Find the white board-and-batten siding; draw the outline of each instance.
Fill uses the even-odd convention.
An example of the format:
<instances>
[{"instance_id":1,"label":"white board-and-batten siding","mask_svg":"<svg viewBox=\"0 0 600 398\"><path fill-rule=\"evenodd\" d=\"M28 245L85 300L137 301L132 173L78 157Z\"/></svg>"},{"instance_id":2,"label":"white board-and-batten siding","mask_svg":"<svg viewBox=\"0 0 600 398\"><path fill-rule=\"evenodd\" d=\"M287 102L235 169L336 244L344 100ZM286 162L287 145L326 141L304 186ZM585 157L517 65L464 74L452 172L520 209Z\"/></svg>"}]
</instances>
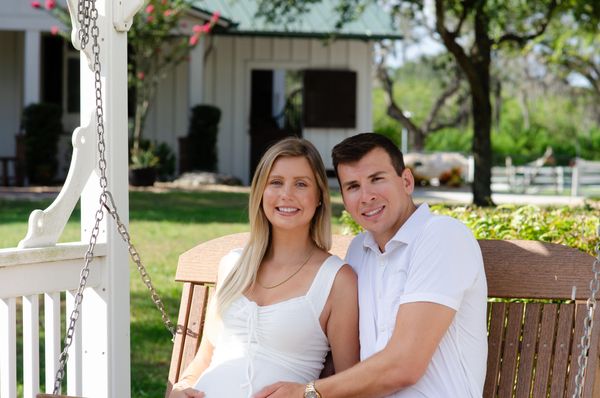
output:
<instances>
[{"instance_id":1,"label":"white board-and-batten siding","mask_svg":"<svg viewBox=\"0 0 600 398\"><path fill-rule=\"evenodd\" d=\"M333 146L344 138L359 132L370 131L372 127L371 110L372 66L372 42L342 39L328 42L320 39L251 37L232 36L214 36L206 39L202 95L204 103L218 106L222 112L218 136L218 171L236 176L246 183L249 183L250 151L249 120L250 110L251 71L257 69L273 69L298 70L311 68L351 70L357 73L357 121L355 129L316 128L304 129L303 136L315 144L321 153L327 168L331 168L330 152ZM177 138L187 134L189 109L196 104L189 104L188 90L199 89L188 86L189 64L181 65L162 82L158 91L157 99L147 119L145 137L166 142L177 152L178 148Z\"/></svg>"}]
</instances>

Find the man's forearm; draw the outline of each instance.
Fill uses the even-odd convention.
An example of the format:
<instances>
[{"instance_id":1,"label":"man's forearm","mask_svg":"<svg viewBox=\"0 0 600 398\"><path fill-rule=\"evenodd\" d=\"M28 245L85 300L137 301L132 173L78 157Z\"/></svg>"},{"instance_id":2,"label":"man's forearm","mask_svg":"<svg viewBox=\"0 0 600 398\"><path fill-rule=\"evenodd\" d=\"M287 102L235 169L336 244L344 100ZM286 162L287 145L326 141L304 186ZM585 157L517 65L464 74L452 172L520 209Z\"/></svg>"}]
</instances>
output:
<instances>
[{"instance_id":1,"label":"man's forearm","mask_svg":"<svg viewBox=\"0 0 600 398\"><path fill-rule=\"evenodd\" d=\"M390 394L415 383L413 373L408 369L403 369L403 364L409 363L400 356L384 350L361 362L349 369L325 379L319 380L315 383L316 388L324 398L340 398L367 397L371 398L382 397Z\"/></svg>"}]
</instances>

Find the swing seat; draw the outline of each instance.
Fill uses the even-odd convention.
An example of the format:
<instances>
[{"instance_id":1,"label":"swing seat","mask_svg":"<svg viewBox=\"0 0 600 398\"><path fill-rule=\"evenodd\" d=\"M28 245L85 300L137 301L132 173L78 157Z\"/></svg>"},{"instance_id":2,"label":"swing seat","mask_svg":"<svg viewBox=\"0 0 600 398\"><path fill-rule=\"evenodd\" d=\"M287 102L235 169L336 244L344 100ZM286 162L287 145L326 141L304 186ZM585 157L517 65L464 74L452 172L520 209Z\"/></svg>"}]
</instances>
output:
<instances>
[{"instance_id":1,"label":"swing seat","mask_svg":"<svg viewBox=\"0 0 600 398\"><path fill-rule=\"evenodd\" d=\"M487 373L484 386L483 398L508 397L524 398L533 397L569 397L573 395L584 320L594 257L575 249L556 244L533 241L480 240L488 284L488 350ZM248 238L248 233L238 233L218 238L198 245L180 256L175 279L184 283L166 392L166 398L180 375L194 357L202 335L207 303L212 294L220 258L233 249L243 247ZM584 398L600 397L599 326L594 326L592 333L583 393ZM331 252L343 258L352 237L335 235ZM333 374L332 360L328 360L322 376ZM600 312L597 306L593 317L600 322Z\"/></svg>"}]
</instances>

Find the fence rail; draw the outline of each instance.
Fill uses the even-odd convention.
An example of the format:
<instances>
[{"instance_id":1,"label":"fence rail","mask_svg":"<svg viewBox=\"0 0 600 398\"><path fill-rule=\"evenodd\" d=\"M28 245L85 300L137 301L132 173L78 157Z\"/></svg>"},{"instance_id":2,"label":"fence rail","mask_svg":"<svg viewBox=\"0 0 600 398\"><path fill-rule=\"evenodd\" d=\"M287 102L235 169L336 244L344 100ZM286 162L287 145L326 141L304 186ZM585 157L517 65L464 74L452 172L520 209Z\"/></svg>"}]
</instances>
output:
<instances>
[{"instance_id":1,"label":"fence rail","mask_svg":"<svg viewBox=\"0 0 600 398\"><path fill-rule=\"evenodd\" d=\"M33 398L41 391L52 394L54 378L58 367L58 360L67 325L61 330L61 312L68 314L73 309L75 293L79 285L79 274L87 244L77 243L68 243L45 248L25 249L0 249L0 398L17 398L17 368L22 367L24 398ZM74 342L70 351L70 360L67 366L67 394L79 396L82 392L82 373L81 358L83 354L81 333L76 333ZM106 245L101 243L96 246L95 252L97 259L92 265L88 285L91 289L101 284L103 264L106 253ZM18 344L19 330L18 324L22 326L22 345ZM40 387L40 374L45 371L45 385ZM40 350L42 350L45 366L41 367ZM43 326L40 331L40 320L43 316ZM22 317L17 316L19 308L22 312ZM98 322L98 327L103 327L102 322ZM83 310L81 316L87 316Z\"/></svg>"},{"instance_id":2,"label":"fence rail","mask_svg":"<svg viewBox=\"0 0 600 398\"><path fill-rule=\"evenodd\" d=\"M581 196L583 189L594 187L600 188L600 162L577 159L572 167L558 166L554 167L518 166L492 167L492 190L496 192L505 191L530 194L550 191L556 194L562 194L570 190L571 196Z\"/></svg>"}]
</instances>

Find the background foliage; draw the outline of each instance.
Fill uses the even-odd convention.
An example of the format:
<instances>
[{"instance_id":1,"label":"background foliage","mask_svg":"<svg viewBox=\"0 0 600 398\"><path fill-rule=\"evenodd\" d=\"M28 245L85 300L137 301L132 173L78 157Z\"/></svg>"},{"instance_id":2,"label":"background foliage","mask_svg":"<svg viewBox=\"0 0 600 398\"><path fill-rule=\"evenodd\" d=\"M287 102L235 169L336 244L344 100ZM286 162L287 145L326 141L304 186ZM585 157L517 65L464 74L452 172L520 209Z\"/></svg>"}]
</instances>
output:
<instances>
[{"instance_id":1,"label":"background foliage","mask_svg":"<svg viewBox=\"0 0 600 398\"><path fill-rule=\"evenodd\" d=\"M430 206L433 213L450 216L461 221L471 229L477 239L496 239L505 240L512 239L535 240L561 244L576 248L593 255L598 238L597 231L599 224L599 220L597 216L600 206L600 202L588 202L585 206L576 208L568 207L540 207L532 205L503 205L491 208L472 206L456 206L440 204ZM345 210L339 219L347 232L353 234L363 231Z\"/></svg>"}]
</instances>

